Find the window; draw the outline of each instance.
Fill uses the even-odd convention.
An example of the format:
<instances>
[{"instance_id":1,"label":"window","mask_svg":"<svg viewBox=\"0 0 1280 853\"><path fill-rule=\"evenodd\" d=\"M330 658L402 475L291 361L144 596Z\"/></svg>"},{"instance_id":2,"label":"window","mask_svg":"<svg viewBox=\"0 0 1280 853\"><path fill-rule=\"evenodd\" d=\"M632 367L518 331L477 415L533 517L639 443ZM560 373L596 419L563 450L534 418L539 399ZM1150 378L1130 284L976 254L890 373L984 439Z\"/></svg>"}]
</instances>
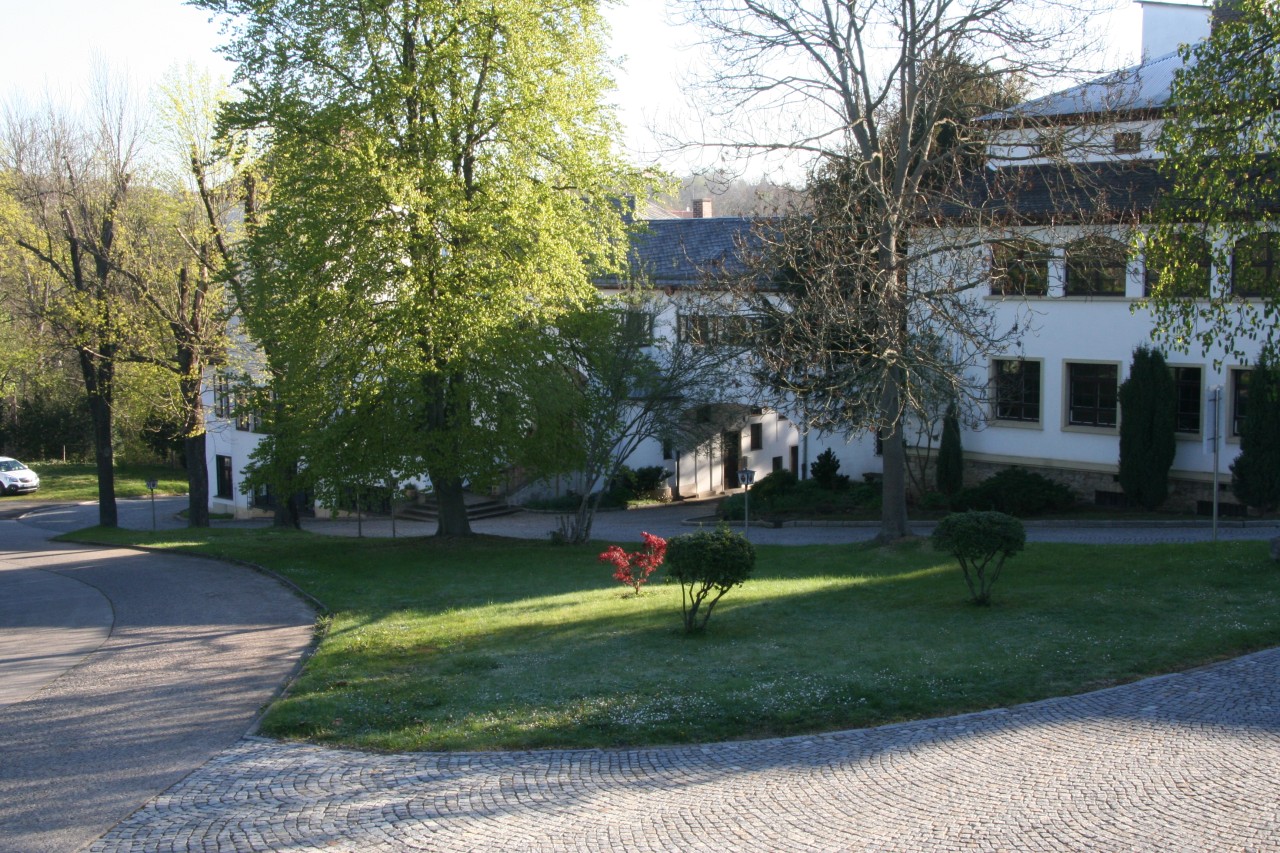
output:
<instances>
[{"instance_id":1,"label":"window","mask_svg":"<svg viewBox=\"0 0 1280 853\"><path fill-rule=\"evenodd\" d=\"M222 455L216 455L215 460L216 492L215 497L222 499L233 499L232 460L230 456Z\"/></svg>"},{"instance_id":2,"label":"window","mask_svg":"<svg viewBox=\"0 0 1280 853\"><path fill-rule=\"evenodd\" d=\"M1184 243L1176 247L1170 252L1149 252L1145 260L1144 295L1150 295L1161 281L1169 290L1169 295L1184 298L1208 298L1210 294L1211 271L1212 265L1210 244L1201 238L1187 236ZM1161 270L1170 263L1182 267L1175 276L1161 278Z\"/></svg>"},{"instance_id":3,"label":"window","mask_svg":"<svg viewBox=\"0 0 1280 853\"><path fill-rule=\"evenodd\" d=\"M677 335L679 342L699 346L713 347L718 346L748 346L753 336L753 319L742 315L708 315L690 314L677 317Z\"/></svg>"},{"instance_id":4,"label":"window","mask_svg":"<svg viewBox=\"0 0 1280 853\"><path fill-rule=\"evenodd\" d=\"M752 423L750 426L750 450L763 450L763 425L760 423Z\"/></svg>"},{"instance_id":5,"label":"window","mask_svg":"<svg viewBox=\"0 0 1280 853\"><path fill-rule=\"evenodd\" d=\"M1238 438L1241 434L1247 410L1248 394L1251 375L1251 370L1244 368L1237 368L1230 371L1231 383L1231 437Z\"/></svg>"},{"instance_id":6,"label":"window","mask_svg":"<svg viewBox=\"0 0 1280 853\"><path fill-rule=\"evenodd\" d=\"M1037 361L993 359L994 415L997 420L1036 423L1040 422L1041 364Z\"/></svg>"},{"instance_id":7,"label":"window","mask_svg":"<svg viewBox=\"0 0 1280 853\"><path fill-rule=\"evenodd\" d=\"M1280 234L1265 233L1243 238L1236 243L1232 263L1232 290L1236 296L1248 298L1280 293L1277 284L1280 274Z\"/></svg>"},{"instance_id":8,"label":"window","mask_svg":"<svg viewBox=\"0 0 1280 853\"><path fill-rule=\"evenodd\" d=\"M1068 424L1074 426L1114 428L1117 424L1118 394L1118 366L1114 364L1068 363L1067 367L1068 381Z\"/></svg>"},{"instance_id":9,"label":"window","mask_svg":"<svg viewBox=\"0 0 1280 853\"><path fill-rule=\"evenodd\" d=\"M1175 387L1175 431L1184 434L1199 434L1201 425L1201 367L1180 367L1176 366L1171 368Z\"/></svg>"},{"instance_id":10,"label":"window","mask_svg":"<svg viewBox=\"0 0 1280 853\"><path fill-rule=\"evenodd\" d=\"M784 458L781 456L774 456L772 459L772 465L771 472L777 472L783 470L784 464Z\"/></svg>"},{"instance_id":11,"label":"window","mask_svg":"<svg viewBox=\"0 0 1280 853\"><path fill-rule=\"evenodd\" d=\"M215 376L213 384L213 401L215 418L230 419L233 407L229 379L225 376L220 374Z\"/></svg>"},{"instance_id":12,"label":"window","mask_svg":"<svg viewBox=\"0 0 1280 853\"><path fill-rule=\"evenodd\" d=\"M618 312L618 322L626 340L650 343L654 340L654 317L651 312L640 310L627 310Z\"/></svg>"},{"instance_id":13,"label":"window","mask_svg":"<svg viewBox=\"0 0 1280 853\"><path fill-rule=\"evenodd\" d=\"M1133 131L1131 132L1118 132L1114 134L1113 141L1113 152L1119 154L1138 153L1142 150L1142 136L1141 132Z\"/></svg>"},{"instance_id":14,"label":"window","mask_svg":"<svg viewBox=\"0 0 1280 853\"><path fill-rule=\"evenodd\" d=\"M253 427L253 414L247 405L246 398L242 395L236 395L234 411L235 415L235 426L238 431L252 431Z\"/></svg>"},{"instance_id":15,"label":"window","mask_svg":"<svg viewBox=\"0 0 1280 853\"><path fill-rule=\"evenodd\" d=\"M1012 240L992 245L992 293L1000 295L1045 296L1048 291L1048 266L1049 252L1046 246L1034 240Z\"/></svg>"},{"instance_id":16,"label":"window","mask_svg":"<svg viewBox=\"0 0 1280 853\"><path fill-rule=\"evenodd\" d=\"M1103 237L1091 237L1073 242L1066 247L1066 272L1065 293L1069 296L1091 296L1124 297L1126 286L1128 251L1125 245L1114 239Z\"/></svg>"}]
</instances>

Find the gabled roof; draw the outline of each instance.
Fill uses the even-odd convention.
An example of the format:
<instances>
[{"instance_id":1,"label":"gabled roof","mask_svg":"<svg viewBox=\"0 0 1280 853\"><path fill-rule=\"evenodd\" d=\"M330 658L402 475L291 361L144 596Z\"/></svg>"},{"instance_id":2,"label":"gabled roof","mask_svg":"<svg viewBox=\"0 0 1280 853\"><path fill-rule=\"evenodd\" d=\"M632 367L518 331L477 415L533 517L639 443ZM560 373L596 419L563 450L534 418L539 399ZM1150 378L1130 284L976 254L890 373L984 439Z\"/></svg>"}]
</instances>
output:
<instances>
[{"instance_id":1,"label":"gabled roof","mask_svg":"<svg viewBox=\"0 0 1280 853\"><path fill-rule=\"evenodd\" d=\"M748 266L743 260L759 243L753 227L760 220L735 217L648 220L633 239L631 257L633 274L658 287L694 285L718 276L736 276L747 272Z\"/></svg>"},{"instance_id":2,"label":"gabled roof","mask_svg":"<svg viewBox=\"0 0 1280 853\"><path fill-rule=\"evenodd\" d=\"M1104 114L1111 116L1133 113L1151 113L1161 111L1169 101L1175 73L1185 65L1179 54L1175 52L1150 59L1139 65L1109 74L1096 80L1027 102L1011 109L983 116L978 120L994 122L1031 119L1063 119ZM1194 64L1194 58L1187 65Z\"/></svg>"}]
</instances>

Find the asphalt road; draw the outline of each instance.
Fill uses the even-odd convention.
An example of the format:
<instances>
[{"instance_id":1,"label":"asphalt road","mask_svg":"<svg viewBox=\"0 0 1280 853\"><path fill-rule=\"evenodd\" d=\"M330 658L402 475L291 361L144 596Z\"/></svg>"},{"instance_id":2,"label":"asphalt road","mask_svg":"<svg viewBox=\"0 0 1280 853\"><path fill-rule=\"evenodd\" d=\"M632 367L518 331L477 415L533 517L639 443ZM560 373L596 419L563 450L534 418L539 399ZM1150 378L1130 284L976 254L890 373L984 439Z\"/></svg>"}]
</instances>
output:
<instances>
[{"instance_id":1,"label":"asphalt road","mask_svg":"<svg viewBox=\"0 0 1280 853\"><path fill-rule=\"evenodd\" d=\"M270 577L251 570L207 560L116 549L61 545L48 541L54 528L0 519L0 851L7 853L63 853L80 849L246 734L262 709L297 667L313 635L314 613L306 603Z\"/></svg>"}]
</instances>

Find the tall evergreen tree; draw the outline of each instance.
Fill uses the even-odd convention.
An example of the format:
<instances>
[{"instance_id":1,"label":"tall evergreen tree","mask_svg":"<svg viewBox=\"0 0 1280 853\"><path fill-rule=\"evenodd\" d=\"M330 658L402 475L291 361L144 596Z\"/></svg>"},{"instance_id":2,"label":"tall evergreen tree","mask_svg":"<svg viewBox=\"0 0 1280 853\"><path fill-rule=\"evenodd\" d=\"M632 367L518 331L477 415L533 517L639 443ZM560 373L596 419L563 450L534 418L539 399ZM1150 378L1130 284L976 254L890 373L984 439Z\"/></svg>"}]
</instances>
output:
<instances>
[{"instance_id":1,"label":"tall evergreen tree","mask_svg":"<svg viewBox=\"0 0 1280 853\"><path fill-rule=\"evenodd\" d=\"M1275 351L1268 347L1261 354L1254 369L1249 375L1247 406L1241 431L1239 456L1231 466L1233 492L1238 499L1249 506L1264 511L1274 511L1280 504L1280 372L1277 368Z\"/></svg>"},{"instance_id":2,"label":"tall evergreen tree","mask_svg":"<svg viewBox=\"0 0 1280 853\"><path fill-rule=\"evenodd\" d=\"M938 490L950 499L963 489L963 455L960 425L955 403L949 406L943 421L942 435L937 459L936 482Z\"/></svg>"},{"instance_id":3,"label":"tall evergreen tree","mask_svg":"<svg viewBox=\"0 0 1280 853\"><path fill-rule=\"evenodd\" d=\"M1148 510L1154 509L1164 502L1168 494L1168 476L1175 454L1176 399L1173 379L1162 353L1143 344L1135 350L1128 377L1118 390L1121 409L1119 475L1121 488L1130 500Z\"/></svg>"}]
</instances>

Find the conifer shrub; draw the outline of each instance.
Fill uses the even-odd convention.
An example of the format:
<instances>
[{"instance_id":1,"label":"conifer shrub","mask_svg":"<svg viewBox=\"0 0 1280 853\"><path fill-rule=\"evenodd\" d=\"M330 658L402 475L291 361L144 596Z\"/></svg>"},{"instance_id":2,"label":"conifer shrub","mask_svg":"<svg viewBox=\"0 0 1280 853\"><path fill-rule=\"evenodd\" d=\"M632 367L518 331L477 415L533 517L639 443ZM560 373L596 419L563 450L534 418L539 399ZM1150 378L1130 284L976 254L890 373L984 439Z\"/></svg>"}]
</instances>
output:
<instances>
[{"instance_id":1,"label":"conifer shrub","mask_svg":"<svg viewBox=\"0 0 1280 853\"><path fill-rule=\"evenodd\" d=\"M1118 390L1121 413L1119 448L1119 480L1122 490L1131 502L1149 510L1158 508L1169 495L1168 475L1176 452L1176 390L1173 378L1162 354L1157 350L1141 344L1134 352L1128 377Z\"/></svg>"},{"instance_id":2,"label":"conifer shrub","mask_svg":"<svg viewBox=\"0 0 1280 853\"><path fill-rule=\"evenodd\" d=\"M963 490L963 455L959 420L954 403L948 409L943 421L943 426L936 467L936 484L938 492L950 500Z\"/></svg>"},{"instance_id":3,"label":"conifer shrub","mask_svg":"<svg viewBox=\"0 0 1280 853\"><path fill-rule=\"evenodd\" d=\"M1262 353L1249 377L1247 405L1240 438L1240 453L1230 467L1233 493L1242 502L1251 507L1266 512L1274 511L1280 504L1280 372L1275 363L1276 354L1269 346Z\"/></svg>"},{"instance_id":4,"label":"conifer shrub","mask_svg":"<svg viewBox=\"0 0 1280 853\"><path fill-rule=\"evenodd\" d=\"M831 448L826 448L814 461L811 466L810 471L813 480L823 488L829 490L837 489L840 463Z\"/></svg>"}]
</instances>

